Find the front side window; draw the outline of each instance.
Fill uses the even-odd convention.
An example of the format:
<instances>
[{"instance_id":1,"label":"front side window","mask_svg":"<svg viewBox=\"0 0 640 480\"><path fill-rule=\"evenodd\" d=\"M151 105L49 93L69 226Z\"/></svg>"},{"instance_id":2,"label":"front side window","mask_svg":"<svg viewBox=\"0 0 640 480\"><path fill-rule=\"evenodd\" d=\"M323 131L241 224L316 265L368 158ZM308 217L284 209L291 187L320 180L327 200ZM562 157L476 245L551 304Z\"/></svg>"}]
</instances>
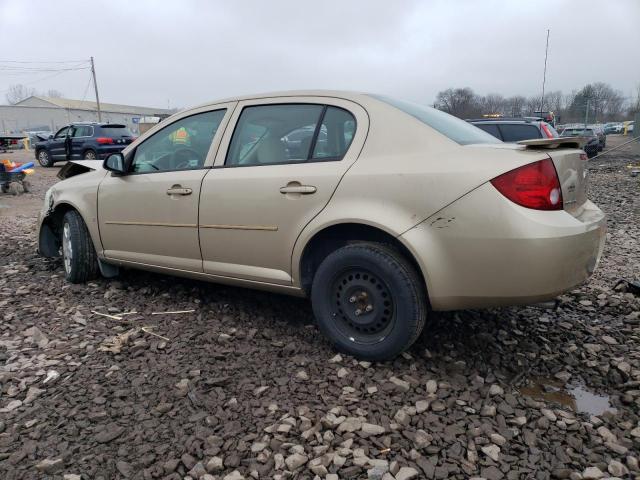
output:
<instances>
[{"instance_id":1,"label":"front side window","mask_svg":"<svg viewBox=\"0 0 640 480\"><path fill-rule=\"evenodd\" d=\"M313 161L340 160L346 152L355 133L356 123L352 114L342 108L311 104L245 106L238 120L228 151L225 166L241 166L298 163Z\"/></svg>"},{"instance_id":2,"label":"front side window","mask_svg":"<svg viewBox=\"0 0 640 480\"><path fill-rule=\"evenodd\" d=\"M223 109L193 115L174 122L150 137L137 147L134 156L130 170L136 173L195 169L202 168L216 132L227 110Z\"/></svg>"},{"instance_id":3,"label":"front side window","mask_svg":"<svg viewBox=\"0 0 640 480\"><path fill-rule=\"evenodd\" d=\"M55 138L62 138L66 137L69 127L65 127L61 129L56 133Z\"/></svg>"},{"instance_id":4,"label":"front side window","mask_svg":"<svg viewBox=\"0 0 640 480\"><path fill-rule=\"evenodd\" d=\"M93 130L91 126L76 126L73 135L75 137L90 137L92 134L92 130Z\"/></svg>"}]
</instances>

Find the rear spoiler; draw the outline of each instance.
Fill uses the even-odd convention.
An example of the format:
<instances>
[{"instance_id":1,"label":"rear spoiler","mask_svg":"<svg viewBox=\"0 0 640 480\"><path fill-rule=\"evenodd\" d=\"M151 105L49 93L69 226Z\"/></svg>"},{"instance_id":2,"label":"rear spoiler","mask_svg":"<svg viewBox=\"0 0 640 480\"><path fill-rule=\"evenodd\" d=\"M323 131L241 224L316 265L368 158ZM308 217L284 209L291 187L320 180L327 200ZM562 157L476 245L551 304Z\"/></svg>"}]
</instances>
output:
<instances>
[{"instance_id":1,"label":"rear spoiler","mask_svg":"<svg viewBox=\"0 0 640 480\"><path fill-rule=\"evenodd\" d=\"M517 142L519 145L523 145L529 149L537 149L541 148L545 149L568 148L577 148L582 149L590 139L587 137L562 137L560 138L552 138L538 139L524 140Z\"/></svg>"}]
</instances>

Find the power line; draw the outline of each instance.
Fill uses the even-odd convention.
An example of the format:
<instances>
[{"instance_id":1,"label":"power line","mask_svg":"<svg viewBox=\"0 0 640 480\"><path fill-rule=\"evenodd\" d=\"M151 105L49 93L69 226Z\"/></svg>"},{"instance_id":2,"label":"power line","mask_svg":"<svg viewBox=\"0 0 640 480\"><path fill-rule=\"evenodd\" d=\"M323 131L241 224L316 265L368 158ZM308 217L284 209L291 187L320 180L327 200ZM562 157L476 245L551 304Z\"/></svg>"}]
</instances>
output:
<instances>
[{"instance_id":1,"label":"power line","mask_svg":"<svg viewBox=\"0 0 640 480\"><path fill-rule=\"evenodd\" d=\"M86 59L81 60L77 60L57 61L28 61L6 60L0 60L0 63L9 63L30 64L38 64L36 63L45 64L50 64L73 63L86 63L90 61Z\"/></svg>"}]
</instances>

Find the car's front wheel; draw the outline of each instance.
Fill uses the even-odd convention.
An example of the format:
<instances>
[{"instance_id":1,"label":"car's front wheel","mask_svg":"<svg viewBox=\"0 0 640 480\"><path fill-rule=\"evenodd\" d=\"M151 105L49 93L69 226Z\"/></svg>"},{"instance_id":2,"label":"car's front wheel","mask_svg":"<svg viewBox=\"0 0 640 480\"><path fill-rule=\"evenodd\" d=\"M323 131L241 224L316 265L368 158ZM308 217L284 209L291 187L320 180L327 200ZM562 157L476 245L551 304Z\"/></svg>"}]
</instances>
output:
<instances>
[{"instance_id":1,"label":"car's front wheel","mask_svg":"<svg viewBox=\"0 0 640 480\"><path fill-rule=\"evenodd\" d=\"M339 350L367 360L386 360L394 357L408 348L418 337L424 326L427 314L426 293L416 270L402 255L391 248L375 243L358 243L343 247L328 255L320 265L313 279L311 296L314 313L321 331Z\"/></svg>"},{"instance_id":2,"label":"car's front wheel","mask_svg":"<svg viewBox=\"0 0 640 480\"><path fill-rule=\"evenodd\" d=\"M82 283L98 277L99 269L97 255L86 225L79 213L74 210L70 210L65 214L63 218L61 234L62 254L66 280L72 283Z\"/></svg>"},{"instance_id":3,"label":"car's front wheel","mask_svg":"<svg viewBox=\"0 0 640 480\"><path fill-rule=\"evenodd\" d=\"M49 167L53 166L53 162L54 163L49 154L46 150L40 150L37 154L37 158L40 165L44 167Z\"/></svg>"}]
</instances>

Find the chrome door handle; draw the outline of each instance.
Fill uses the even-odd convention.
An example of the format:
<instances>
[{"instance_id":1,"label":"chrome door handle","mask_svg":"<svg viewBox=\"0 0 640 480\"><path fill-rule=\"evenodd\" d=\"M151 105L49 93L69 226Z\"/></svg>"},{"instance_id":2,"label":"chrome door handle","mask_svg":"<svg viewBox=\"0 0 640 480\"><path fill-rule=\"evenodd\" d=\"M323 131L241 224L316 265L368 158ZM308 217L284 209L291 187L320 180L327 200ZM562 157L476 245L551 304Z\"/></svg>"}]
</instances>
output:
<instances>
[{"instance_id":1,"label":"chrome door handle","mask_svg":"<svg viewBox=\"0 0 640 480\"><path fill-rule=\"evenodd\" d=\"M167 195L188 195L192 194L192 189L190 188L184 188L179 185L175 185L173 186L166 191Z\"/></svg>"},{"instance_id":2,"label":"chrome door handle","mask_svg":"<svg viewBox=\"0 0 640 480\"><path fill-rule=\"evenodd\" d=\"M311 194L315 193L318 189L314 186L306 185L286 185L288 186L281 187L279 191L283 194L291 193L306 194Z\"/></svg>"}]
</instances>

